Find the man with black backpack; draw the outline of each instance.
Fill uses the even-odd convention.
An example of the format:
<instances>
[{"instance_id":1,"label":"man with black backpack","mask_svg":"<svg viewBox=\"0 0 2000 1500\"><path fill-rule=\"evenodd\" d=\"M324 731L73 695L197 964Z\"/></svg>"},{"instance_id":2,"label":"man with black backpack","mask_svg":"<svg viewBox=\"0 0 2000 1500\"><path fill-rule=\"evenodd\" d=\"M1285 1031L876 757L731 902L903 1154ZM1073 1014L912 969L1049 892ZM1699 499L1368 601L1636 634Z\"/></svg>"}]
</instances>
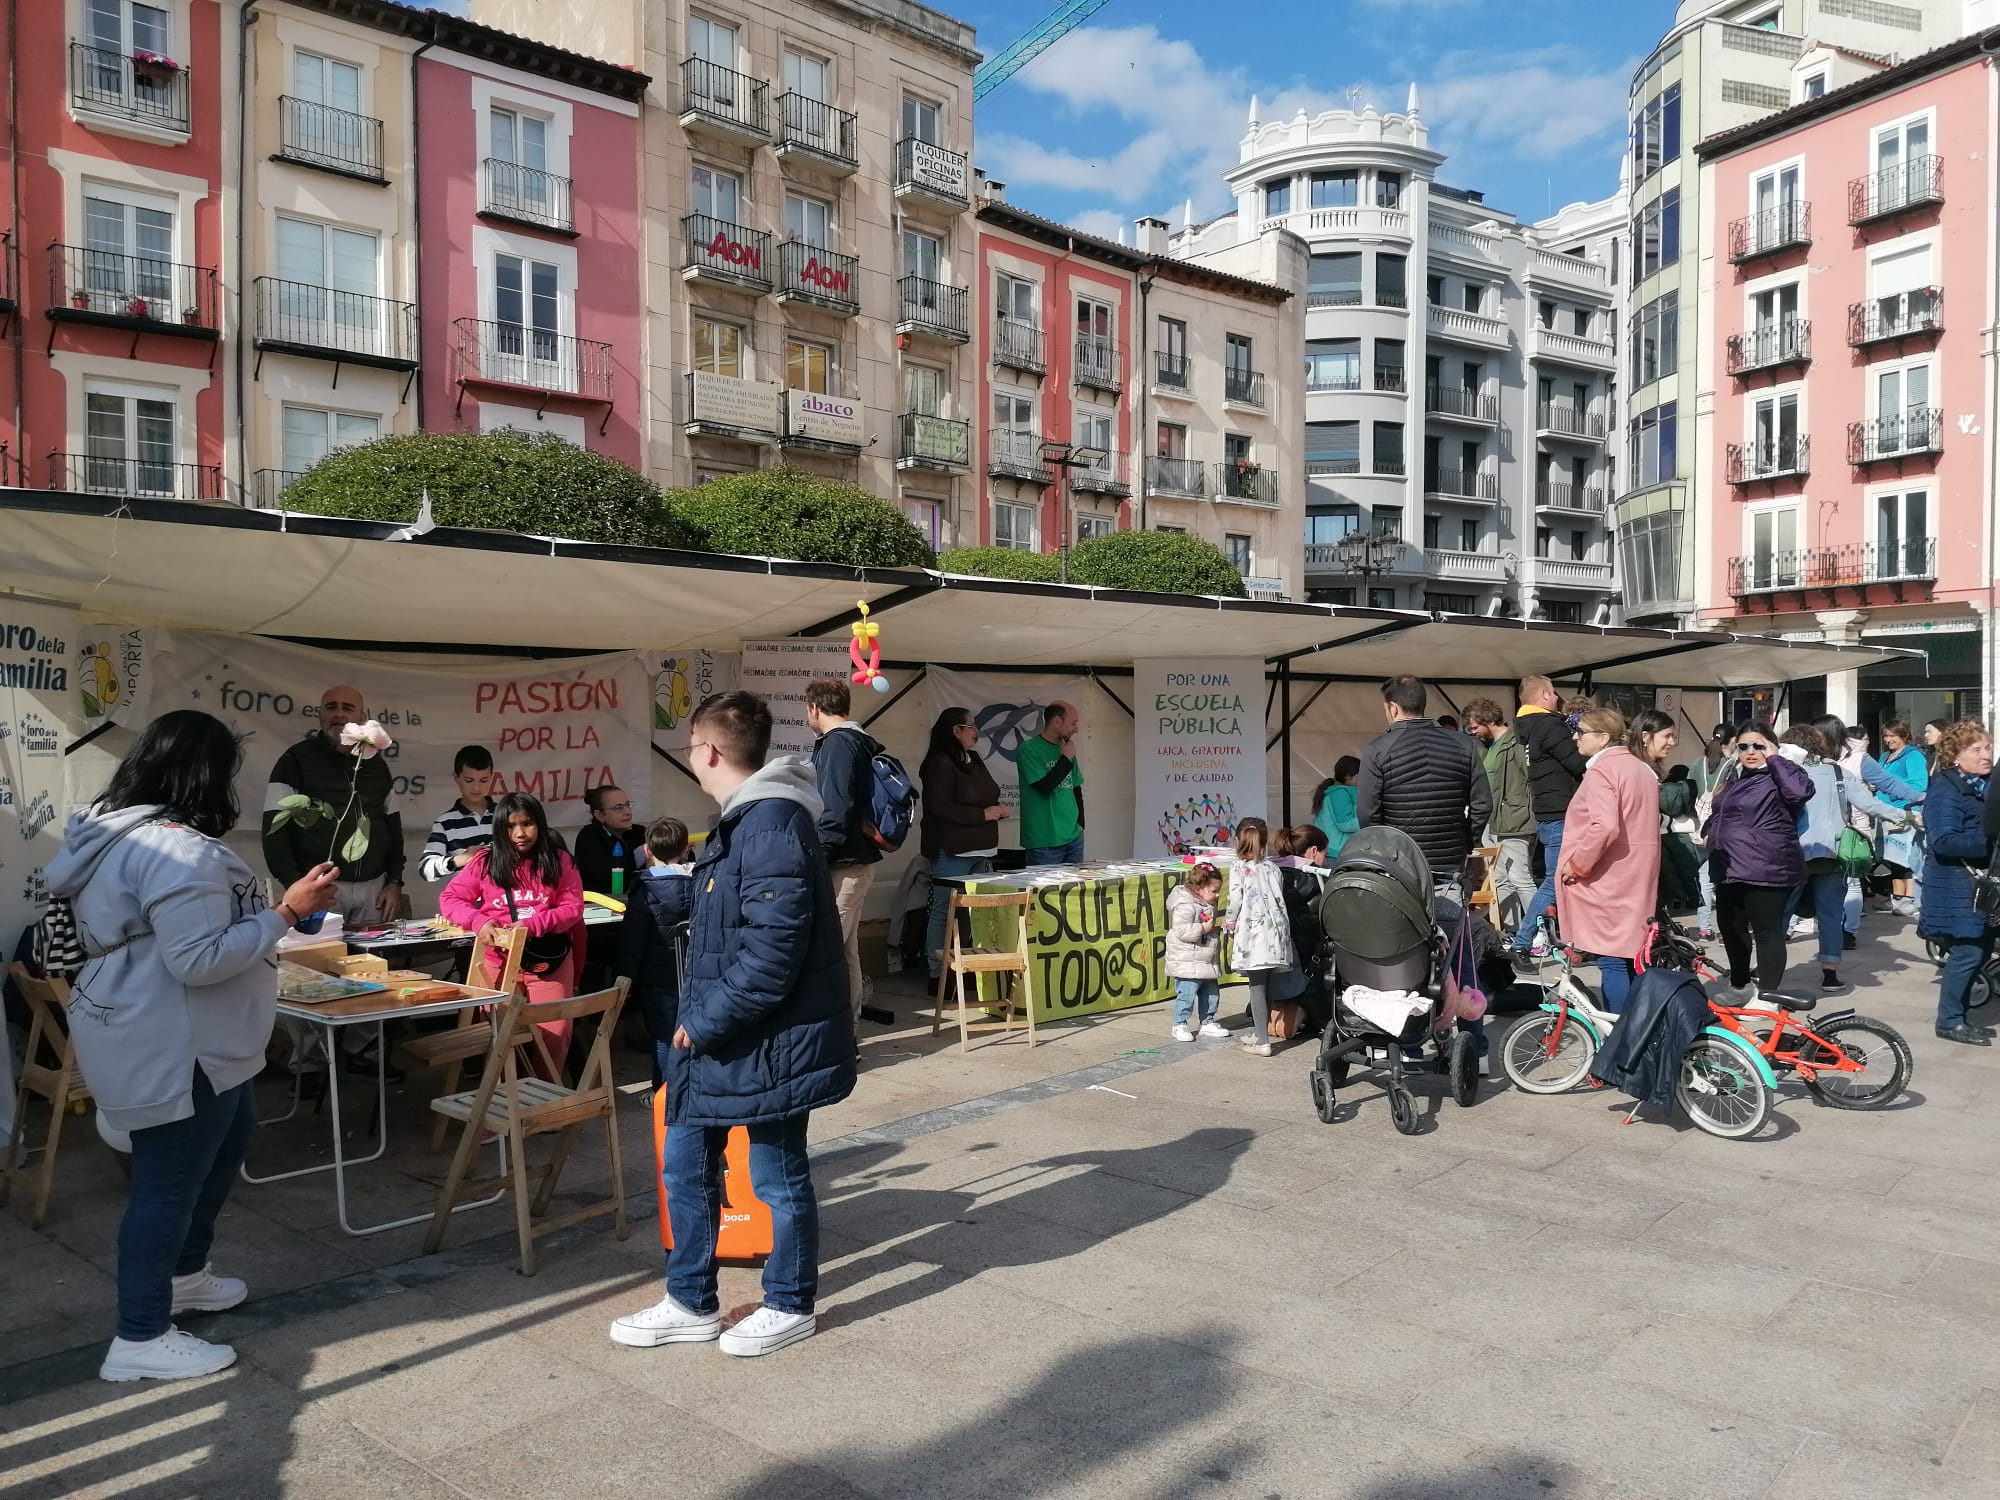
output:
<instances>
[{"instance_id":1,"label":"man with black backpack","mask_svg":"<svg viewBox=\"0 0 2000 1500\"><path fill-rule=\"evenodd\" d=\"M812 758L823 810L816 824L830 871L848 971L850 1001L857 1023L863 999L863 981L858 948L858 931L866 898L883 853L874 829L874 760L882 747L851 717L850 684L836 676L812 680L806 688L806 720L816 737Z\"/></svg>"}]
</instances>

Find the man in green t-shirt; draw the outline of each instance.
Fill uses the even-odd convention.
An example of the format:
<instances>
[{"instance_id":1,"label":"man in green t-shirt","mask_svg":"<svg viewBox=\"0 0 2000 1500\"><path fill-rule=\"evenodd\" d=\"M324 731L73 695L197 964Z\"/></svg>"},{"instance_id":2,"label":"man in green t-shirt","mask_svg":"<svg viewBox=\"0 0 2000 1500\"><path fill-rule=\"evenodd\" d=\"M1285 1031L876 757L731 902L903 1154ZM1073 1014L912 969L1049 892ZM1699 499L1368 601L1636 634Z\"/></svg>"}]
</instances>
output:
<instances>
[{"instance_id":1,"label":"man in green t-shirt","mask_svg":"<svg viewBox=\"0 0 2000 1500\"><path fill-rule=\"evenodd\" d=\"M1021 743L1016 755L1019 790L1022 843L1029 867L1080 863L1084 857L1083 779L1072 743L1081 725L1076 706L1057 700L1045 707L1040 734Z\"/></svg>"}]
</instances>

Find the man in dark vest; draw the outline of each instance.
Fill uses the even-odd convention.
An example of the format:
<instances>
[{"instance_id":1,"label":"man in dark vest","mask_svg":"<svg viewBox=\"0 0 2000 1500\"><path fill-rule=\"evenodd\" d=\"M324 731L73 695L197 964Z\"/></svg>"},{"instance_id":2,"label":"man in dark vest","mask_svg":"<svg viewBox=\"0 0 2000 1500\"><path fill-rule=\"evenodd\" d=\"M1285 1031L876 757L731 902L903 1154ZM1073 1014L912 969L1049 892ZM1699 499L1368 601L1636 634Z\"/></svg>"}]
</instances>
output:
<instances>
[{"instance_id":1,"label":"man in dark vest","mask_svg":"<svg viewBox=\"0 0 2000 1500\"><path fill-rule=\"evenodd\" d=\"M1381 688L1388 728L1363 750L1357 782L1358 825L1395 827L1410 835L1425 853L1435 885L1456 881L1491 815L1491 793L1473 740L1426 717L1427 691L1421 679L1404 674L1385 681Z\"/></svg>"}]
</instances>

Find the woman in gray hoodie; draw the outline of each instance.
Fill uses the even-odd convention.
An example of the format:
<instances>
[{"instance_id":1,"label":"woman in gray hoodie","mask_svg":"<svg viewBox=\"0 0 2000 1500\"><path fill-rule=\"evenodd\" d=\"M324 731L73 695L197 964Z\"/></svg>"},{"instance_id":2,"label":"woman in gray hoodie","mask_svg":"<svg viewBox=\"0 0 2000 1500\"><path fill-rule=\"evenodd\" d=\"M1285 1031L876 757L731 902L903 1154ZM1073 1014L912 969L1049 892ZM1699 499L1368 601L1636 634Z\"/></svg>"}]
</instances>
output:
<instances>
[{"instance_id":1,"label":"woman in gray hoodie","mask_svg":"<svg viewBox=\"0 0 2000 1500\"><path fill-rule=\"evenodd\" d=\"M216 1219L244 1156L257 1118L252 1090L277 1013L276 945L284 930L330 903L338 871L324 863L288 889L278 907L266 909L260 880L222 839L239 817L233 784L241 749L229 727L204 712L171 711L149 725L122 760L98 803L74 815L45 877L52 895L70 901L87 961L74 980L67 1018L81 1071L106 1122L132 1135L131 1193L119 1230L117 1332L99 1372L104 1380L173 1379L209 1374L234 1362L234 1349L177 1330L175 1314L235 1307L248 1295L243 1281L213 1275L206 1262Z\"/></svg>"}]
</instances>

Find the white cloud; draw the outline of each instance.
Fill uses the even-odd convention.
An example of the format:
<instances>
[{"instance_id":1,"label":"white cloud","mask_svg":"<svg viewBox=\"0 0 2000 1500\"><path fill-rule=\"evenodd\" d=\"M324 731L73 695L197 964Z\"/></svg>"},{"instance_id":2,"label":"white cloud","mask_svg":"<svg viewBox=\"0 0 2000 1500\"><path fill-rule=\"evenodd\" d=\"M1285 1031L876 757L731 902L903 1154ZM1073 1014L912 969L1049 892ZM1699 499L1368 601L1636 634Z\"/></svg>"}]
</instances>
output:
<instances>
[{"instance_id":1,"label":"white cloud","mask_svg":"<svg viewBox=\"0 0 2000 1500\"><path fill-rule=\"evenodd\" d=\"M1115 210L1093 209L1068 216L1066 222L1078 231L1116 242L1132 243L1132 218Z\"/></svg>"},{"instance_id":2,"label":"white cloud","mask_svg":"<svg viewBox=\"0 0 2000 1500\"><path fill-rule=\"evenodd\" d=\"M1441 59L1422 95L1423 111L1438 149L1468 157L1468 163L1512 157L1545 160L1563 156L1590 142L1608 136L1623 140L1631 63L1597 66L1575 49L1553 48L1512 54L1453 53Z\"/></svg>"}]
</instances>

